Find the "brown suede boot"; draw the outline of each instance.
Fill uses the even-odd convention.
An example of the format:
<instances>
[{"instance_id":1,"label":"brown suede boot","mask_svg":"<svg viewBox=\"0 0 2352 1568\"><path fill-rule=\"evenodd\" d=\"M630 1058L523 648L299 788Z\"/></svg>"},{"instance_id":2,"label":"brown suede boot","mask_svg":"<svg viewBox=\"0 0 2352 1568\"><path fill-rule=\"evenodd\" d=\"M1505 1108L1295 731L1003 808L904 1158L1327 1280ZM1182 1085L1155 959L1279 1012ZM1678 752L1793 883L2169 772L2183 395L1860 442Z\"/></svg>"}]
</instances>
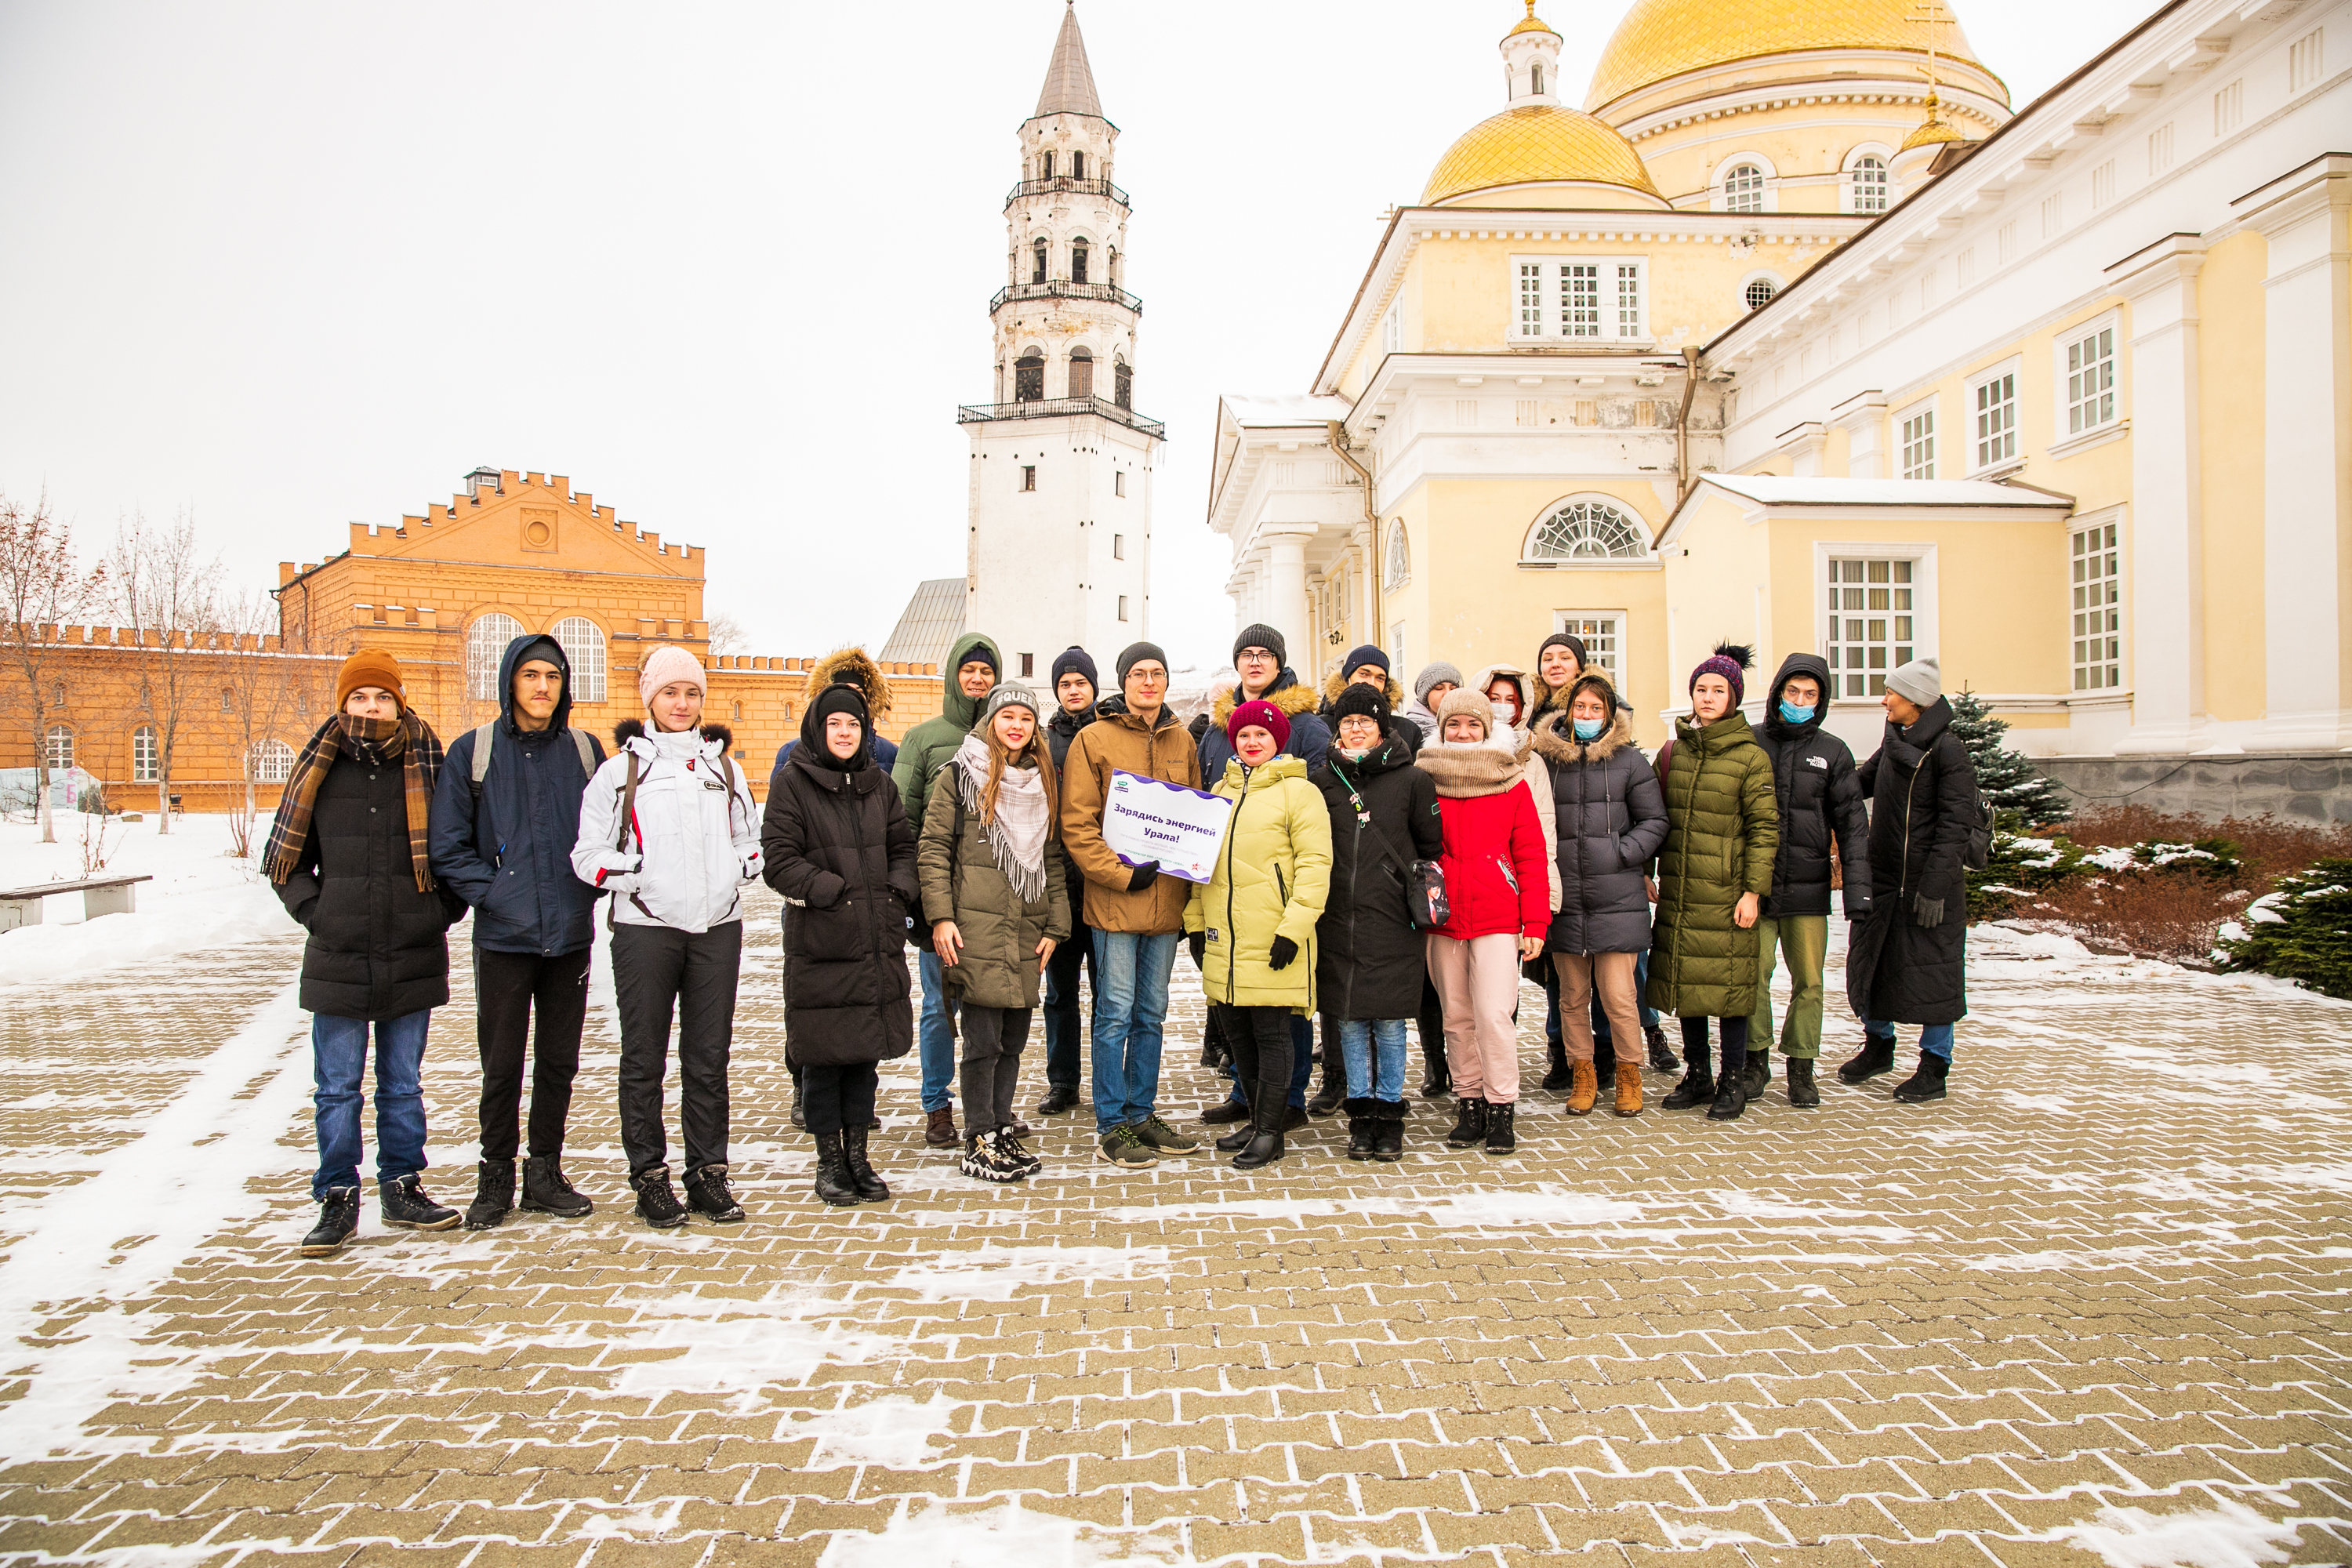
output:
<instances>
[{"instance_id":1,"label":"brown suede boot","mask_svg":"<svg viewBox=\"0 0 2352 1568\"><path fill-rule=\"evenodd\" d=\"M1616 1098L1612 1110L1620 1117L1631 1117L1640 1114L1644 1105L1641 1078L1641 1063L1621 1058L1616 1068Z\"/></svg>"},{"instance_id":2,"label":"brown suede boot","mask_svg":"<svg viewBox=\"0 0 2352 1568\"><path fill-rule=\"evenodd\" d=\"M925 1140L927 1144L933 1147L950 1147L958 1145L961 1142L955 1124L952 1105L940 1107L928 1113Z\"/></svg>"},{"instance_id":3,"label":"brown suede boot","mask_svg":"<svg viewBox=\"0 0 2352 1568\"><path fill-rule=\"evenodd\" d=\"M1596 1072L1592 1063L1588 1060L1570 1063L1571 1079L1566 1107L1568 1113L1573 1116L1585 1116L1592 1110L1598 1093Z\"/></svg>"}]
</instances>

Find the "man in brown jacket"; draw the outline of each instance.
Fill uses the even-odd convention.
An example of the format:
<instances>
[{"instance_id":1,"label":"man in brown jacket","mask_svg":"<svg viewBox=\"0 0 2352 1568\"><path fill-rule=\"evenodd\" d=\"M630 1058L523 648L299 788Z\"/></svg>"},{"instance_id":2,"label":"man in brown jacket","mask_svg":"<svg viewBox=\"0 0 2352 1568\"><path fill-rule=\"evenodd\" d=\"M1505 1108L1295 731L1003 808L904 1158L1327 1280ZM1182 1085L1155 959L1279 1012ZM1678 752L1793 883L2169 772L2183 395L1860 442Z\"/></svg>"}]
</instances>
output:
<instances>
[{"instance_id":1,"label":"man in brown jacket","mask_svg":"<svg viewBox=\"0 0 2352 1568\"><path fill-rule=\"evenodd\" d=\"M1154 644L1140 641L1122 650L1115 664L1120 691L1071 742L1061 780L1063 848L1087 879L1086 907L1095 945L1096 997L1091 1049L1093 1093L1102 1156L1121 1168L1148 1168L1162 1155L1192 1153L1200 1146L1170 1129L1155 1113L1169 987L1191 886L1180 879L1160 877L1157 861L1130 866L1111 851L1102 836L1105 807L1115 769L1196 789L1202 786L1197 753L1191 734L1165 704L1169 676L1165 654Z\"/></svg>"}]
</instances>

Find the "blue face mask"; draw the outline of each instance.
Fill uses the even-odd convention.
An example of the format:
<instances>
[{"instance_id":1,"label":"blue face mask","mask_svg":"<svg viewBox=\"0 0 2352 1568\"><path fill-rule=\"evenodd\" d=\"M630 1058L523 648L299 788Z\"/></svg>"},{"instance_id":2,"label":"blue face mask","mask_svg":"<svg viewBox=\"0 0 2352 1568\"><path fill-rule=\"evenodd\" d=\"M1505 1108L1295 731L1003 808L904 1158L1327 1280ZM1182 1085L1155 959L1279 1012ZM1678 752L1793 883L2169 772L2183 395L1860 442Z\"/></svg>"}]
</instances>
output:
<instances>
[{"instance_id":1,"label":"blue face mask","mask_svg":"<svg viewBox=\"0 0 2352 1568\"><path fill-rule=\"evenodd\" d=\"M1576 719L1571 721L1578 741L1589 742L1599 738L1605 727L1606 721Z\"/></svg>"},{"instance_id":2,"label":"blue face mask","mask_svg":"<svg viewBox=\"0 0 2352 1568\"><path fill-rule=\"evenodd\" d=\"M1798 706L1783 699L1779 705L1780 714L1784 721L1791 724L1801 724L1811 721L1816 710L1814 705Z\"/></svg>"}]
</instances>

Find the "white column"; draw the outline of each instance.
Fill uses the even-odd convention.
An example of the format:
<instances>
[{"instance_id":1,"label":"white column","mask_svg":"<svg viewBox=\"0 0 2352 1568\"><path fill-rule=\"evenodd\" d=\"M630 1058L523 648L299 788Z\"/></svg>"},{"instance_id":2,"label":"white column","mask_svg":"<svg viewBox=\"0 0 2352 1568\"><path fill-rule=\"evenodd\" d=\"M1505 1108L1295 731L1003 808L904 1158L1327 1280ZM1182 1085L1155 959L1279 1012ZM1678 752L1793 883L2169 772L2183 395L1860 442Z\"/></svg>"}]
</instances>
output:
<instances>
[{"instance_id":1,"label":"white column","mask_svg":"<svg viewBox=\"0 0 2352 1568\"><path fill-rule=\"evenodd\" d=\"M2197 278L2203 260L2203 241L2195 236L2171 236L2110 268L2117 290L2129 301L2132 356L2127 412L2131 424L2132 504L2126 520L2124 571L2130 587L2125 635L2133 700L2131 729L2116 748L2119 752L2185 752L2193 749L2205 715L2203 694L2202 532Z\"/></svg>"},{"instance_id":2,"label":"white column","mask_svg":"<svg viewBox=\"0 0 2352 1568\"><path fill-rule=\"evenodd\" d=\"M2352 157L2337 154L2321 159L2235 204L2268 241L2264 339L2263 628L2265 642L2265 717L2248 746L2273 751L2336 751L2352 741L2352 650L2346 646L2352 600L2352 487L2346 471L2352 421L2352 309L2347 309L2347 258L2352 258Z\"/></svg>"},{"instance_id":3,"label":"white column","mask_svg":"<svg viewBox=\"0 0 2352 1568\"><path fill-rule=\"evenodd\" d=\"M1316 664L1307 590L1306 543L1318 531L1313 523L1265 524L1261 531L1268 548L1267 599L1261 618L1284 635L1291 654L1291 663L1302 681L1312 681Z\"/></svg>"},{"instance_id":4,"label":"white column","mask_svg":"<svg viewBox=\"0 0 2352 1568\"><path fill-rule=\"evenodd\" d=\"M1375 579L1373 556L1374 525L1366 522L1355 528L1354 570L1357 588L1352 620L1359 643L1385 645L1381 630L1376 624L1380 584Z\"/></svg>"}]
</instances>

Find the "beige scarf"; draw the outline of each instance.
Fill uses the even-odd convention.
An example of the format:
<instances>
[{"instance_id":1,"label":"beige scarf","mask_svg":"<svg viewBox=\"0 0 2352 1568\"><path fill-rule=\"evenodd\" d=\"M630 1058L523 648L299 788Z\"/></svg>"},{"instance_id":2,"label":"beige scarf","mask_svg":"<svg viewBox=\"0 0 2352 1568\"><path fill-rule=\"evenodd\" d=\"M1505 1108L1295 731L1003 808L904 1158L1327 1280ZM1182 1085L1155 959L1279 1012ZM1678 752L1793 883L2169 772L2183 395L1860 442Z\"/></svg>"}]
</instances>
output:
<instances>
[{"instance_id":1,"label":"beige scarf","mask_svg":"<svg viewBox=\"0 0 2352 1568\"><path fill-rule=\"evenodd\" d=\"M1036 766L1006 765L997 785L995 819L982 826L996 865L1014 892L1025 904L1038 901L1046 890L1045 848L1051 824L1045 784ZM991 763L988 742L977 733L967 735L953 757L965 811L978 818Z\"/></svg>"},{"instance_id":2,"label":"beige scarf","mask_svg":"<svg viewBox=\"0 0 2352 1568\"><path fill-rule=\"evenodd\" d=\"M1455 798L1476 797L1501 794L1521 780L1525 770L1516 758L1496 749L1490 742L1483 742L1473 744L1439 744L1424 747L1415 757L1416 765L1433 775L1439 795Z\"/></svg>"}]
</instances>

